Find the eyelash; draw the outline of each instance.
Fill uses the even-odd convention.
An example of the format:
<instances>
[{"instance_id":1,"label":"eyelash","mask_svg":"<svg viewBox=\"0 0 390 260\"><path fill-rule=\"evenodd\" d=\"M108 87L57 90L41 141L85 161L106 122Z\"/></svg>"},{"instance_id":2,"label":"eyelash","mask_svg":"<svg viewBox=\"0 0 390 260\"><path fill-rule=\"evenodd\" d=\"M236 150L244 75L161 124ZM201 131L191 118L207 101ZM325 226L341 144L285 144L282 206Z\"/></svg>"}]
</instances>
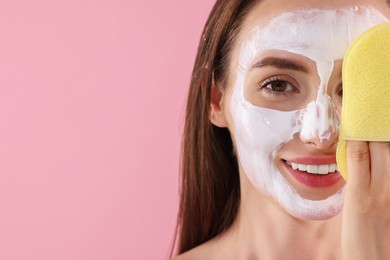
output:
<instances>
[{"instance_id":1,"label":"eyelash","mask_svg":"<svg viewBox=\"0 0 390 260\"><path fill-rule=\"evenodd\" d=\"M279 76L275 76L267 79L260 83L259 86L260 91L264 91L265 93L270 94L276 96L288 96L301 92L295 86L295 85L288 80ZM289 91L277 91L271 89L273 88L270 88L266 87L273 83L278 83L289 84L293 89Z\"/></svg>"}]
</instances>

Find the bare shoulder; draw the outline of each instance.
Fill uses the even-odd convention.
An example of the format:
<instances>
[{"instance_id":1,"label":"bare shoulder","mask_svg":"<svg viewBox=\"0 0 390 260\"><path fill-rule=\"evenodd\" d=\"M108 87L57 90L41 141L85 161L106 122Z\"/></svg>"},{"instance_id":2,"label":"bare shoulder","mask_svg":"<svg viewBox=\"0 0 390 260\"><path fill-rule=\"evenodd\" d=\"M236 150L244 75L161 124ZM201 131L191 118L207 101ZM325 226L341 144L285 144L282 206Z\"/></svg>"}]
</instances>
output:
<instances>
[{"instance_id":1,"label":"bare shoulder","mask_svg":"<svg viewBox=\"0 0 390 260\"><path fill-rule=\"evenodd\" d=\"M211 251L209 249L208 251L208 246L205 245L207 244L203 244L190 250L182 254L181 254L171 260L194 260L203 259L207 260L208 259L212 259Z\"/></svg>"},{"instance_id":2,"label":"bare shoulder","mask_svg":"<svg viewBox=\"0 0 390 260\"><path fill-rule=\"evenodd\" d=\"M211 240L192 249L171 259L172 260L200 260L198 259L205 260L209 260L216 259L215 251L216 247L215 241Z\"/></svg>"}]
</instances>

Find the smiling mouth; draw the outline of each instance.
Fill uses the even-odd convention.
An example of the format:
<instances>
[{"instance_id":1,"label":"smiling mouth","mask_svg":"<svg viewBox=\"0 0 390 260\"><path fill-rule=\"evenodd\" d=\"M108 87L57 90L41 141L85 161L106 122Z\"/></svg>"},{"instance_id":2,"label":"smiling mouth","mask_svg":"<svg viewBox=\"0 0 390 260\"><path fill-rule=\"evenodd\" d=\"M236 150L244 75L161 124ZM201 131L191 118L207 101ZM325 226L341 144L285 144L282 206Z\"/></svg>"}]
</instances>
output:
<instances>
[{"instance_id":1,"label":"smiling mouth","mask_svg":"<svg viewBox=\"0 0 390 260\"><path fill-rule=\"evenodd\" d=\"M283 160L284 164L286 168L296 180L307 186L315 188L324 188L332 186L338 183L343 179L337 168L337 163L323 164L308 164L296 163L285 160Z\"/></svg>"},{"instance_id":2,"label":"smiling mouth","mask_svg":"<svg viewBox=\"0 0 390 260\"><path fill-rule=\"evenodd\" d=\"M338 168L336 163L326 164L317 164L319 165L311 164L301 164L288 161L284 160L286 164L290 166L293 170L298 170L302 172L306 172L311 174L320 175L325 175L331 173L338 172Z\"/></svg>"}]
</instances>

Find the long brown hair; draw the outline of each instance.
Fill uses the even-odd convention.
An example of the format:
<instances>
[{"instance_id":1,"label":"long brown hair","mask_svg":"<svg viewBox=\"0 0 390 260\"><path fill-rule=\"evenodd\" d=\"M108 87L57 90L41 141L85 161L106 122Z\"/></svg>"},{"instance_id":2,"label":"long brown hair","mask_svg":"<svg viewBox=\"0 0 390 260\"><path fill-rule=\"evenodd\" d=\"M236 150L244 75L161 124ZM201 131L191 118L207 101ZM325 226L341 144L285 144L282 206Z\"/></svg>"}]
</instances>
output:
<instances>
[{"instance_id":1,"label":"long brown hair","mask_svg":"<svg viewBox=\"0 0 390 260\"><path fill-rule=\"evenodd\" d=\"M192 76L188 97L184 130L182 152L182 168L179 212L175 239L178 254L185 252L216 236L228 228L233 222L236 217L240 198L240 188L237 162L233 152L233 146L228 129L215 127L210 121L210 100L211 86L213 81L219 86L224 87L226 83L230 61L230 54L244 19L251 8L259 0L218 0L215 4L206 23L200 42Z\"/></svg>"}]
</instances>

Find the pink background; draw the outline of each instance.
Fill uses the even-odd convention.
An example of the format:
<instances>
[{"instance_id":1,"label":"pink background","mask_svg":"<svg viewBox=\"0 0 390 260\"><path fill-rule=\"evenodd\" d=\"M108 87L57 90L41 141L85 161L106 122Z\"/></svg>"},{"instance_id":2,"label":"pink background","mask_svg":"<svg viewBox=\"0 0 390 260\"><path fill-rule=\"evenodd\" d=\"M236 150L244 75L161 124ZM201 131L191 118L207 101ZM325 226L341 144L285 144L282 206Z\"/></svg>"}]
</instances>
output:
<instances>
[{"instance_id":1,"label":"pink background","mask_svg":"<svg viewBox=\"0 0 390 260\"><path fill-rule=\"evenodd\" d=\"M178 175L180 142L186 95L197 45L203 26L214 0L191 1L175 0L153 1L117 0L2 0L0 6L0 260L41 260L166 259L173 233L178 205Z\"/></svg>"}]
</instances>

